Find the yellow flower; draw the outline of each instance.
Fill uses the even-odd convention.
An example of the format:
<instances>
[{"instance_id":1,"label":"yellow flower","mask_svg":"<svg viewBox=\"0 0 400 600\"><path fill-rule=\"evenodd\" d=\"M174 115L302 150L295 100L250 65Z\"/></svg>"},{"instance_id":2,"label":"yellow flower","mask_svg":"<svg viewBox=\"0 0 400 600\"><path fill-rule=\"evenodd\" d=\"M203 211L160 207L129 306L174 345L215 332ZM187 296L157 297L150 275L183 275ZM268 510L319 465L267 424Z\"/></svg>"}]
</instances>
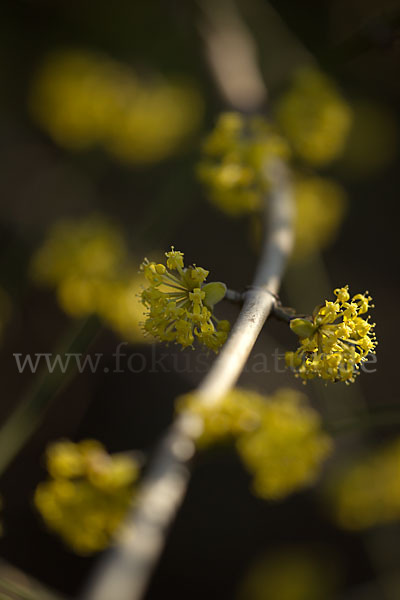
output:
<instances>
[{"instance_id":1,"label":"yellow flower","mask_svg":"<svg viewBox=\"0 0 400 600\"><path fill-rule=\"evenodd\" d=\"M237 388L228 392L218 403L215 407L197 399L196 392L180 397L177 402L177 412L186 412L199 421L198 435L196 441L197 447L204 448L214 444L231 440L244 433L255 430L259 427L262 413L265 407L266 399L258 393Z\"/></svg>"},{"instance_id":2,"label":"yellow flower","mask_svg":"<svg viewBox=\"0 0 400 600\"><path fill-rule=\"evenodd\" d=\"M315 166L323 166L338 157L343 151L352 120L352 111L337 89L333 81L324 74L313 68L302 68L296 72L292 87L279 99L276 111L277 122L295 151L302 159Z\"/></svg>"},{"instance_id":3,"label":"yellow flower","mask_svg":"<svg viewBox=\"0 0 400 600\"><path fill-rule=\"evenodd\" d=\"M199 420L197 443L199 447L206 447L214 443L235 440L238 453L246 467L253 476L253 489L256 495L268 499L276 499L281 498L313 482L317 477L321 464L329 453L331 446L330 438L321 431L319 415L307 405L305 396L293 390L287 389L278 390L273 396L264 397L254 392L238 389L230 391L216 406L198 400L195 393L180 398L177 407L179 412L183 412Z\"/></svg>"},{"instance_id":4,"label":"yellow flower","mask_svg":"<svg viewBox=\"0 0 400 600\"><path fill-rule=\"evenodd\" d=\"M259 210L262 206L263 197L269 187L267 172L268 162L273 158L287 159L289 154L288 147L286 143L276 132L271 124L261 116L247 117L238 113L222 113L219 118L213 131L206 140L203 147L204 157L198 167L198 176L208 189L210 200L219 208L228 214L234 216Z\"/></svg>"},{"instance_id":5,"label":"yellow flower","mask_svg":"<svg viewBox=\"0 0 400 600\"><path fill-rule=\"evenodd\" d=\"M210 200L223 211L232 217L248 213L258 213L263 206L264 200L269 191L268 166L273 159L288 161L290 157L289 144L266 119L260 116L247 117L237 113L230 112L221 114L214 129L205 141L203 148L203 158L198 166L198 176L206 186ZM316 176L294 176L293 188L296 204L296 220L295 224L296 244L293 256L294 260L302 259L315 250L325 247L332 241L344 215L346 198L343 189L335 182ZM259 237L256 232L253 237Z\"/></svg>"},{"instance_id":6,"label":"yellow flower","mask_svg":"<svg viewBox=\"0 0 400 600\"><path fill-rule=\"evenodd\" d=\"M48 527L60 535L64 542L78 554L87 555L104 549L109 543L112 535L120 523L132 502L135 482L138 477L138 466L135 460L128 455L123 454L109 455L100 442L93 440L86 440L76 443L66 440L51 444L47 450L47 466L50 478L36 487L34 499L36 507L41 514Z\"/></svg>"},{"instance_id":7,"label":"yellow flower","mask_svg":"<svg viewBox=\"0 0 400 600\"><path fill-rule=\"evenodd\" d=\"M141 294L142 301L147 310L146 319L144 323L144 330L160 341L173 342L180 344L184 348L192 346L196 336L200 343L217 352L226 340L230 327L229 322L218 320L213 313L213 306L224 297L226 292L226 286L219 282L203 284L209 272L198 266L184 267L183 253L176 251L172 247L171 252L166 252L167 266L146 260L141 264L141 270L150 284Z\"/></svg>"},{"instance_id":8,"label":"yellow flower","mask_svg":"<svg viewBox=\"0 0 400 600\"><path fill-rule=\"evenodd\" d=\"M399 477L400 451L400 438L397 438L390 443L347 466L334 479L330 487L328 498L336 521L345 529L358 530L400 519L400 481Z\"/></svg>"},{"instance_id":9,"label":"yellow flower","mask_svg":"<svg viewBox=\"0 0 400 600\"><path fill-rule=\"evenodd\" d=\"M175 152L186 137L197 129L203 110L203 102L196 89L189 82L165 80L158 76L141 80L130 67L98 53L74 49L49 54L35 76L30 95L30 106L33 116L57 143L72 150L78 150L100 145L116 158L129 163L149 163L161 160Z\"/></svg>"},{"instance_id":10,"label":"yellow flower","mask_svg":"<svg viewBox=\"0 0 400 600\"><path fill-rule=\"evenodd\" d=\"M140 323L143 317L143 307L138 296L140 289L140 278L130 265L131 260L122 235L118 229L101 216L93 215L81 220L66 219L55 224L51 229L45 242L34 255L31 264L31 275L34 280L43 285L55 287L60 306L68 315L79 318L95 313L109 326L127 340L145 340Z\"/></svg>"},{"instance_id":11,"label":"yellow flower","mask_svg":"<svg viewBox=\"0 0 400 600\"><path fill-rule=\"evenodd\" d=\"M121 262L125 259L127 251L123 238L119 230L103 217L98 215L92 215L83 219L65 219L55 223L49 231L46 241L33 257L31 268L32 277L39 283L49 285L57 285L62 281L75 278L100 278L109 277L110 273L117 271Z\"/></svg>"},{"instance_id":12,"label":"yellow flower","mask_svg":"<svg viewBox=\"0 0 400 600\"><path fill-rule=\"evenodd\" d=\"M135 272L130 273L128 271L125 275L106 282L98 299L98 314L111 329L121 336L122 339L133 342L138 341L142 342L151 341L150 337L146 338L143 334L143 331L141 323L144 315L144 309L140 298L140 294L142 287L141 277Z\"/></svg>"},{"instance_id":13,"label":"yellow flower","mask_svg":"<svg viewBox=\"0 0 400 600\"><path fill-rule=\"evenodd\" d=\"M337 299L333 302L327 300L322 307L316 307L311 320L295 318L290 323L291 330L299 336L300 346L295 352L286 352L286 363L295 370L297 374L305 380L318 377L335 382L338 381L353 382L355 377L359 372L360 365L367 360L369 353L373 353L377 344L373 329L375 325L360 316L368 311L372 298L366 294L356 294L350 301L348 286L334 290Z\"/></svg>"},{"instance_id":14,"label":"yellow flower","mask_svg":"<svg viewBox=\"0 0 400 600\"><path fill-rule=\"evenodd\" d=\"M310 177L301 176L294 178L294 194L296 205L295 238L295 246L292 257L293 262L306 258L311 253L324 248L333 242L343 218L346 209L347 199L344 191L340 185L328 179L315 176Z\"/></svg>"}]
</instances>

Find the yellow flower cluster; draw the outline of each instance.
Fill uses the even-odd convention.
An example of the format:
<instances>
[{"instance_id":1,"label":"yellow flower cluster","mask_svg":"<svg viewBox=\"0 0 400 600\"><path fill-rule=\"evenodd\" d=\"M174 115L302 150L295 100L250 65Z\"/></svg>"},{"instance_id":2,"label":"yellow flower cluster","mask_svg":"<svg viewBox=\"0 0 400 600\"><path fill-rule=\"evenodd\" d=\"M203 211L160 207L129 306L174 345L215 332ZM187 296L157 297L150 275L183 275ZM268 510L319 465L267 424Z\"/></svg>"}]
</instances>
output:
<instances>
[{"instance_id":1,"label":"yellow flower cluster","mask_svg":"<svg viewBox=\"0 0 400 600\"><path fill-rule=\"evenodd\" d=\"M185 138L197 128L203 109L202 101L197 91L187 83L165 81L158 76L144 82L127 66L95 52L70 49L49 55L37 74L32 87L30 100L31 110L38 123L48 132L57 143L72 150L89 148L98 144L118 159L130 163L145 163L161 160L175 152Z\"/></svg>"},{"instance_id":2,"label":"yellow flower cluster","mask_svg":"<svg viewBox=\"0 0 400 600\"><path fill-rule=\"evenodd\" d=\"M166 253L167 266L146 260L141 265L141 270L150 284L141 294L142 301L147 310L146 319L144 323L144 331L161 341L174 342L185 348L193 345L195 336L200 343L217 352L226 340L230 327L229 321L218 320L213 313L213 306L225 296L226 288L225 284L218 282L203 284L209 273L203 268L195 266L184 267L183 252L175 251L173 247L171 251Z\"/></svg>"},{"instance_id":3,"label":"yellow flower cluster","mask_svg":"<svg viewBox=\"0 0 400 600\"><path fill-rule=\"evenodd\" d=\"M371 305L371 297L365 294L357 294L350 300L348 286L334 290L337 299L333 302L327 300L323 306L317 306L310 320L297 318L291 320L290 327L300 338L300 347L294 352L286 352L286 362L288 366L294 369L299 376L306 380L317 377L334 382L338 381L353 382L362 362L366 361L368 354L374 352L377 343L373 329L375 325L360 316L366 313Z\"/></svg>"},{"instance_id":4,"label":"yellow flower cluster","mask_svg":"<svg viewBox=\"0 0 400 600\"><path fill-rule=\"evenodd\" d=\"M291 157L290 143L303 156L283 126L287 139L262 116L247 117L238 113L228 112L220 115L215 127L206 140L203 147L203 158L198 166L198 177L206 185L209 200L229 216L260 212L269 189L268 166L274 158L287 162ZM296 219L295 223L296 243L294 258L302 260L317 249L323 248L333 241L345 212L345 194L340 186L332 181L313 175L298 175L294 174L294 193L296 204ZM338 136L344 141L346 133L329 120L334 117L330 108L322 104L319 113L313 105L319 101L313 99L310 110L315 122L310 123L310 118L296 114L294 118L300 120L299 130L305 126L307 143L314 152L333 152L332 147L338 145ZM325 92L324 98L334 105L347 107L334 90L334 85L319 72L307 71L299 80L305 79L305 89L310 84L310 93L313 98L319 85ZM286 102L291 106L292 100L283 100L281 108L285 116L289 109L283 110ZM333 137L328 144L324 140L329 136ZM300 92L292 91L296 98ZM305 110L309 103L304 101ZM318 143L323 147L317 150Z\"/></svg>"},{"instance_id":5,"label":"yellow flower cluster","mask_svg":"<svg viewBox=\"0 0 400 600\"><path fill-rule=\"evenodd\" d=\"M204 143L203 151L205 156L198 167L198 176L206 185L209 190L211 201L223 211L233 216L259 210L262 205L262 199L269 186L267 172L268 162L275 157L282 159L288 159L289 152L287 144L277 133L264 117L246 117L238 113L231 112L221 114L215 128Z\"/></svg>"},{"instance_id":6,"label":"yellow flower cluster","mask_svg":"<svg viewBox=\"0 0 400 600\"><path fill-rule=\"evenodd\" d=\"M399 476L400 454L400 438L397 438L377 451L366 456L344 469L337 477L330 489L328 498L334 515L337 522L346 529L358 530L400 519L400 481Z\"/></svg>"},{"instance_id":7,"label":"yellow flower cluster","mask_svg":"<svg viewBox=\"0 0 400 600\"><path fill-rule=\"evenodd\" d=\"M303 260L312 253L329 245L333 242L342 220L346 209L347 199L344 191L340 185L331 180L316 176L297 176L294 180L294 194L296 205L295 236L295 246L292 256L293 261Z\"/></svg>"},{"instance_id":8,"label":"yellow flower cluster","mask_svg":"<svg viewBox=\"0 0 400 600\"><path fill-rule=\"evenodd\" d=\"M122 236L118 229L112 225L104 218L97 216L91 216L82 220L67 219L54 224L46 240L33 257L31 265L31 275L36 282L56 288L59 302L64 311L75 318L97 313L105 322L109 326L128 340L144 339L139 322L143 317L143 308L138 297L140 289L140 278L129 265L129 255Z\"/></svg>"},{"instance_id":9,"label":"yellow flower cluster","mask_svg":"<svg viewBox=\"0 0 400 600\"><path fill-rule=\"evenodd\" d=\"M322 73L314 68L304 68L297 71L292 86L279 100L276 111L277 122L296 154L305 161L314 166L323 166L338 157L344 149L352 120L352 112L348 104L342 97L332 80Z\"/></svg>"},{"instance_id":10,"label":"yellow flower cluster","mask_svg":"<svg viewBox=\"0 0 400 600\"><path fill-rule=\"evenodd\" d=\"M35 491L34 500L36 507L41 514L48 527L60 535L64 542L78 554L87 555L104 549L110 542L111 537L120 523L132 502L135 481L138 477L138 467L134 459L125 454L108 455L102 444L94 440L86 440L76 443L65 440L50 445L47 451L47 466L50 478L39 484Z\"/></svg>"},{"instance_id":11,"label":"yellow flower cluster","mask_svg":"<svg viewBox=\"0 0 400 600\"><path fill-rule=\"evenodd\" d=\"M331 440L321 429L319 415L307 405L305 396L294 390L286 389L278 390L273 396L264 397L254 392L238 389L230 391L215 407L198 399L195 394L185 396L179 399L177 407L180 412L184 412L200 420L199 434L196 441L199 447L205 447L218 442L235 440L238 452L244 464L253 476L253 488L256 495L266 499L279 499L311 483L316 479L322 462L329 454L331 447Z\"/></svg>"}]
</instances>

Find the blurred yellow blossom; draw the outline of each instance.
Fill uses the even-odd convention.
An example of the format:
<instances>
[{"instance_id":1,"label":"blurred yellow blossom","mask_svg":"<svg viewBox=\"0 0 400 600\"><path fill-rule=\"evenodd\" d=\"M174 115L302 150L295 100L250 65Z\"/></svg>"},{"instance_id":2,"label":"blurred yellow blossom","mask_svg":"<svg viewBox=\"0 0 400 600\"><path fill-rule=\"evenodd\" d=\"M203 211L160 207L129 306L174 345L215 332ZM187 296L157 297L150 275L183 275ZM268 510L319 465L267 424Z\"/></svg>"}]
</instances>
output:
<instances>
[{"instance_id":1,"label":"blurred yellow blossom","mask_svg":"<svg viewBox=\"0 0 400 600\"><path fill-rule=\"evenodd\" d=\"M35 280L41 283L57 285L61 281L74 277L81 278L91 277L100 279L117 270L126 256L127 250L122 236L118 229L103 217L96 215L92 215L84 219L65 219L55 223L50 230L44 244L36 253L33 259L31 272Z\"/></svg>"},{"instance_id":2,"label":"blurred yellow blossom","mask_svg":"<svg viewBox=\"0 0 400 600\"><path fill-rule=\"evenodd\" d=\"M94 440L84 440L78 443L65 440L49 445L46 455L49 478L37 486L34 497L35 505L49 528L58 534L69 547L79 554L88 555L104 549L110 542L111 538L132 502L134 491L134 485L138 477L139 471L136 461L127 454L108 454L102 444Z\"/></svg>"},{"instance_id":3,"label":"blurred yellow blossom","mask_svg":"<svg viewBox=\"0 0 400 600\"><path fill-rule=\"evenodd\" d=\"M71 277L61 281L57 289L57 295L60 306L69 315L77 318L87 316L91 314L96 314L113 330L125 339L131 341L146 341L141 324L144 314L143 307L139 297L141 290L141 281L137 274L121 271L113 276L98 278ZM151 341L148 337L147 341Z\"/></svg>"},{"instance_id":4,"label":"blurred yellow blossom","mask_svg":"<svg viewBox=\"0 0 400 600\"><path fill-rule=\"evenodd\" d=\"M238 450L242 460L254 477L253 486L256 495L267 499L281 498L314 482L318 475L323 461L327 458L331 449L331 440L321 429L320 419L317 413L305 403L305 397L293 390L282 389L278 391L266 404L261 416L260 427L251 434L240 437L238 441Z\"/></svg>"},{"instance_id":5,"label":"blurred yellow blossom","mask_svg":"<svg viewBox=\"0 0 400 600\"><path fill-rule=\"evenodd\" d=\"M95 52L73 49L52 53L46 58L34 79L30 97L31 110L38 123L61 145L73 150L100 145L119 159L131 163L147 163L161 160L175 152L185 138L197 128L203 111L202 99L192 85L185 82L167 81L157 76L146 80L140 79L130 67Z\"/></svg>"},{"instance_id":6,"label":"blurred yellow blossom","mask_svg":"<svg viewBox=\"0 0 400 600\"><path fill-rule=\"evenodd\" d=\"M342 527L352 530L358 530L385 523L400 520L400 480L399 476L400 454L400 438L397 438L376 451L372 452L349 465L340 472L330 485L328 498L335 519Z\"/></svg>"},{"instance_id":7,"label":"blurred yellow blossom","mask_svg":"<svg viewBox=\"0 0 400 600\"><path fill-rule=\"evenodd\" d=\"M267 499L279 499L313 482L317 477L323 461L329 454L331 447L331 440L321 429L319 416L307 403L306 397L297 391L289 389L280 389L273 396L265 397L257 393L235 388L215 405L203 401L197 398L195 393L184 396L178 400L177 410L199 419L201 424L196 442L200 448L219 442L235 440L238 452L244 464L253 477L253 490L257 496Z\"/></svg>"},{"instance_id":8,"label":"blurred yellow blossom","mask_svg":"<svg viewBox=\"0 0 400 600\"><path fill-rule=\"evenodd\" d=\"M339 184L332 180L314 175L303 175L297 174L293 179L293 185L294 199L296 204L295 211L295 246L290 258L293 263L306 260L312 253L322 250L334 242L347 209L347 197L344 190ZM251 241L257 250L260 246L263 234L263 220L260 215L253 215L250 225Z\"/></svg>"},{"instance_id":9,"label":"blurred yellow blossom","mask_svg":"<svg viewBox=\"0 0 400 600\"><path fill-rule=\"evenodd\" d=\"M322 166L329 163L342 153L352 121L352 110L348 104L341 95L334 82L326 75L314 68L305 67L298 70L295 74L292 86L279 99L276 109L276 116L278 124L297 155L305 161L314 166Z\"/></svg>"},{"instance_id":10,"label":"blurred yellow blossom","mask_svg":"<svg viewBox=\"0 0 400 600\"><path fill-rule=\"evenodd\" d=\"M258 559L249 569L239 587L236 600L330 600L336 597L338 578L337 567L332 562L332 556L321 554L321 549L299 546L281 548Z\"/></svg>"},{"instance_id":11,"label":"blurred yellow blossom","mask_svg":"<svg viewBox=\"0 0 400 600\"><path fill-rule=\"evenodd\" d=\"M199 419L201 423L198 432L196 443L198 447L204 448L214 444L231 440L242 434L253 431L259 427L267 399L258 393L243 389L235 388L228 393L215 405L209 404L197 398L196 393L190 393L179 398L177 402L177 411L182 412L188 412L191 416Z\"/></svg>"},{"instance_id":12,"label":"blurred yellow blossom","mask_svg":"<svg viewBox=\"0 0 400 600\"><path fill-rule=\"evenodd\" d=\"M273 158L286 161L290 158L289 145L265 118L259 116L247 117L238 113L230 112L221 114L214 129L209 135L203 146L203 157L197 168L199 178L206 186L210 200L230 217L250 213L259 213L269 189L268 172L268 165ZM296 247L293 255L294 259L303 259L312 252L325 247L332 242L343 218L346 205L346 198L343 189L333 181L312 175L298 175L293 177L294 191L296 206Z\"/></svg>"},{"instance_id":13,"label":"blurred yellow blossom","mask_svg":"<svg viewBox=\"0 0 400 600\"><path fill-rule=\"evenodd\" d=\"M338 381L353 382L362 362L366 361L369 353L374 353L377 344L375 334L373 330L375 324L369 322L369 315L366 320L360 316L366 313L370 307L372 298L366 294L356 294L350 301L348 286L334 290L336 297L334 302L326 300L324 305L315 308L311 319L296 318L291 320L290 324L291 330L299 336L300 347L294 352L286 352L286 364L295 370L296 374L306 380L318 377L334 382Z\"/></svg>"},{"instance_id":14,"label":"blurred yellow blossom","mask_svg":"<svg viewBox=\"0 0 400 600\"><path fill-rule=\"evenodd\" d=\"M144 311L139 298L140 286L140 277L129 264L131 261L123 237L118 229L103 217L93 215L81 220L66 219L57 223L51 228L45 241L32 258L31 267L32 278L38 283L56 288L57 298L63 310L72 317L83 317L96 313L110 327L129 341L145 340L140 324Z\"/></svg>"},{"instance_id":15,"label":"blurred yellow blossom","mask_svg":"<svg viewBox=\"0 0 400 600\"><path fill-rule=\"evenodd\" d=\"M183 252L176 251L172 247L170 252L165 253L167 260L166 266L160 263L151 262L145 259L141 266L141 270L150 285L142 291L141 299L147 310L144 326L145 331L161 341L178 343L184 348L192 346L195 338L202 344L217 352L226 340L230 327L229 321L218 320L213 313L214 305L224 298L226 291L226 285L220 282L204 283L209 273L205 269L196 266L184 267Z\"/></svg>"},{"instance_id":16,"label":"blurred yellow blossom","mask_svg":"<svg viewBox=\"0 0 400 600\"><path fill-rule=\"evenodd\" d=\"M147 342L155 341L149 336L144 336L142 324L144 313L140 295L142 291L142 283L141 279L136 272L132 273L118 279L106 283L98 301L98 313L108 326L127 340Z\"/></svg>"},{"instance_id":17,"label":"blurred yellow blossom","mask_svg":"<svg viewBox=\"0 0 400 600\"><path fill-rule=\"evenodd\" d=\"M219 208L228 214L234 216L258 210L262 207L263 196L269 187L267 173L268 162L274 158L287 159L289 155L288 146L266 119L260 116L246 117L238 113L231 112L221 114L214 129L205 141L203 148L204 157L198 166L198 176L208 189L210 200Z\"/></svg>"},{"instance_id":18,"label":"blurred yellow blossom","mask_svg":"<svg viewBox=\"0 0 400 600\"><path fill-rule=\"evenodd\" d=\"M294 261L301 260L305 258L311 253L324 248L333 242L345 214L347 203L347 199L343 187L331 180L316 176L299 176L294 179L294 191L296 206L295 239L295 246L292 257Z\"/></svg>"}]
</instances>

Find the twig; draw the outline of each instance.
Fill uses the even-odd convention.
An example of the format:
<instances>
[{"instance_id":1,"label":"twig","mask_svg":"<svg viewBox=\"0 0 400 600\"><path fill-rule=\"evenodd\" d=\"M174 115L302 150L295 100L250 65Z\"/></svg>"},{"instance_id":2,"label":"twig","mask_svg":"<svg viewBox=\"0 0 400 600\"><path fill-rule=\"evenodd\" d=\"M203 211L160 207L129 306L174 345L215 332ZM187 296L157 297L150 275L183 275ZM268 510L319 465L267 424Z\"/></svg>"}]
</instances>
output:
<instances>
[{"instance_id":1,"label":"twig","mask_svg":"<svg viewBox=\"0 0 400 600\"><path fill-rule=\"evenodd\" d=\"M77 364L70 362L66 371L56 367L52 372L45 368L35 379L31 388L23 399L0 428L0 477L8 467L11 462L33 434L43 419L49 406L62 387L65 387L77 372ZM86 351L100 330L100 323L94 315L76 325L62 341L57 350L57 354L72 355Z\"/></svg>"},{"instance_id":2,"label":"twig","mask_svg":"<svg viewBox=\"0 0 400 600\"><path fill-rule=\"evenodd\" d=\"M66 600L66 597L59 594L45 587L34 579L8 563L2 560L0 562L0 596L1 600Z\"/></svg>"},{"instance_id":3,"label":"twig","mask_svg":"<svg viewBox=\"0 0 400 600\"><path fill-rule=\"evenodd\" d=\"M83 596L85 600L139 600L144 594L150 577L163 548L168 530L185 495L190 476L189 463L195 451L192 436L197 423L183 413L173 424L162 441L139 490L134 506L116 539L115 546L107 552L94 572L91 583ZM272 190L267 209L268 230L257 272L251 289L245 293L245 302L229 338L207 375L195 393L204 402L217 404L219 399L236 383L254 344L274 304L286 261L293 245L293 220L294 212L290 184L285 167L276 163L269 176Z\"/></svg>"},{"instance_id":4,"label":"twig","mask_svg":"<svg viewBox=\"0 0 400 600\"><path fill-rule=\"evenodd\" d=\"M258 65L256 44L250 31L241 17L234 1L230 0L197 0L202 16L197 26L203 39L208 64L221 94L228 105L236 110L247 112L258 111L267 100L267 91Z\"/></svg>"},{"instance_id":5,"label":"twig","mask_svg":"<svg viewBox=\"0 0 400 600\"><path fill-rule=\"evenodd\" d=\"M139 600L144 594L151 575L165 544L166 536L185 495L190 476L189 463L195 451L192 439L197 423L187 415L181 415L176 420L163 439L143 480L133 508L119 533L115 544L100 562L84 595L85 600ZM205 402L217 402L235 383L241 372L264 323L274 305L287 257L292 249L294 208L288 175L283 165L279 163L270 168L271 193L267 207L267 233L257 272L252 287L240 297L229 292L226 299L244 304L229 339L196 393ZM213 72L219 89L235 110L249 111L261 106L267 95L255 58L255 48L231 0L223 2L223 18L215 14L215 3L205 0L200 4L208 19L207 27L203 21L202 31L210 68ZM234 60L238 55L236 51L227 53L227 24L236 50L241 47L240 60ZM231 81L238 82L239 88L232 87ZM224 43L217 44L218 39L224 38ZM224 56L229 58L229 69L225 60ZM225 53L219 52L224 47Z\"/></svg>"},{"instance_id":6,"label":"twig","mask_svg":"<svg viewBox=\"0 0 400 600\"><path fill-rule=\"evenodd\" d=\"M303 315L296 314L295 310L289 307L282 307L279 303L275 303L272 311L271 315L278 320L289 324L291 320L297 317L303 317Z\"/></svg>"},{"instance_id":7,"label":"twig","mask_svg":"<svg viewBox=\"0 0 400 600\"><path fill-rule=\"evenodd\" d=\"M226 292L224 299L235 304L243 304L245 297L245 293L243 292L239 292L235 290L227 289Z\"/></svg>"}]
</instances>

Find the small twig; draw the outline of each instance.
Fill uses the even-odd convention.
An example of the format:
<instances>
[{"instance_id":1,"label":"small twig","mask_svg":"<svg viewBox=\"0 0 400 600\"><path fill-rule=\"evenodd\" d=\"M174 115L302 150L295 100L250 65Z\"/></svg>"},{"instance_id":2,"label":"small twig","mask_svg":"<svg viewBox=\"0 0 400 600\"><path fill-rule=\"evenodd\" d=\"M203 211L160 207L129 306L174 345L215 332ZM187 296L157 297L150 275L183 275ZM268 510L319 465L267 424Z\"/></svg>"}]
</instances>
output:
<instances>
[{"instance_id":1,"label":"small twig","mask_svg":"<svg viewBox=\"0 0 400 600\"><path fill-rule=\"evenodd\" d=\"M144 478L136 499L135 504L117 538L115 544L100 562L92 578L91 584L84 595L85 600L139 600L145 591L152 572L163 548L168 530L185 495L189 479L189 462L195 450L192 438L197 423L188 415L184 414L177 418L162 441ZM244 304L228 340L204 380L196 391L197 397L206 403L216 404L235 384L245 364L253 346L274 304L286 261L293 245L293 206L291 189L286 170L282 164L276 165L270 176L272 191L268 203L268 232L252 288L246 292Z\"/></svg>"},{"instance_id":2,"label":"small twig","mask_svg":"<svg viewBox=\"0 0 400 600\"><path fill-rule=\"evenodd\" d=\"M239 292L234 290L228 289L227 290L224 299L230 302L237 304L243 304L245 297L245 292Z\"/></svg>"},{"instance_id":3,"label":"small twig","mask_svg":"<svg viewBox=\"0 0 400 600\"><path fill-rule=\"evenodd\" d=\"M279 302L275 302L270 315L280 321L282 321L288 324L292 319L303 316L296 314L295 310L289 307L283 307Z\"/></svg>"},{"instance_id":4,"label":"small twig","mask_svg":"<svg viewBox=\"0 0 400 600\"><path fill-rule=\"evenodd\" d=\"M66 600L66 597L59 594L45 587L30 576L1 559L0 564L0 598L3 600L10 600L15 598L15 600Z\"/></svg>"},{"instance_id":5,"label":"small twig","mask_svg":"<svg viewBox=\"0 0 400 600\"><path fill-rule=\"evenodd\" d=\"M204 44L206 55L210 69L216 81L219 90L228 105L236 110L247 112L257 111L267 100L267 91L258 65L256 44L249 29L241 17L235 3L231 0L197 0L202 16L198 25Z\"/></svg>"},{"instance_id":6,"label":"small twig","mask_svg":"<svg viewBox=\"0 0 400 600\"><path fill-rule=\"evenodd\" d=\"M40 372L25 397L0 428L0 477L11 462L35 431L43 419L49 406L62 387L67 385L77 371L77 364L71 362L66 371L58 367L52 371L45 369ZM85 352L100 330L100 324L96 316L92 316L78 323L60 344L57 350L57 354L73 354Z\"/></svg>"},{"instance_id":7,"label":"small twig","mask_svg":"<svg viewBox=\"0 0 400 600\"><path fill-rule=\"evenodd\" d=\"M300 315L296 313L295 309L290 307L286 307L282 306L278 296L273 294L275 300L272 306L269 316L288 324L293 319L297 317L302 317L305 315ZM254 286L249 286L245 292L239 292L235 290L227 289L224 299L235 304L243 304L246 298L246 294L250 289L254 289Z\"/></svg>"}]
</instances>

